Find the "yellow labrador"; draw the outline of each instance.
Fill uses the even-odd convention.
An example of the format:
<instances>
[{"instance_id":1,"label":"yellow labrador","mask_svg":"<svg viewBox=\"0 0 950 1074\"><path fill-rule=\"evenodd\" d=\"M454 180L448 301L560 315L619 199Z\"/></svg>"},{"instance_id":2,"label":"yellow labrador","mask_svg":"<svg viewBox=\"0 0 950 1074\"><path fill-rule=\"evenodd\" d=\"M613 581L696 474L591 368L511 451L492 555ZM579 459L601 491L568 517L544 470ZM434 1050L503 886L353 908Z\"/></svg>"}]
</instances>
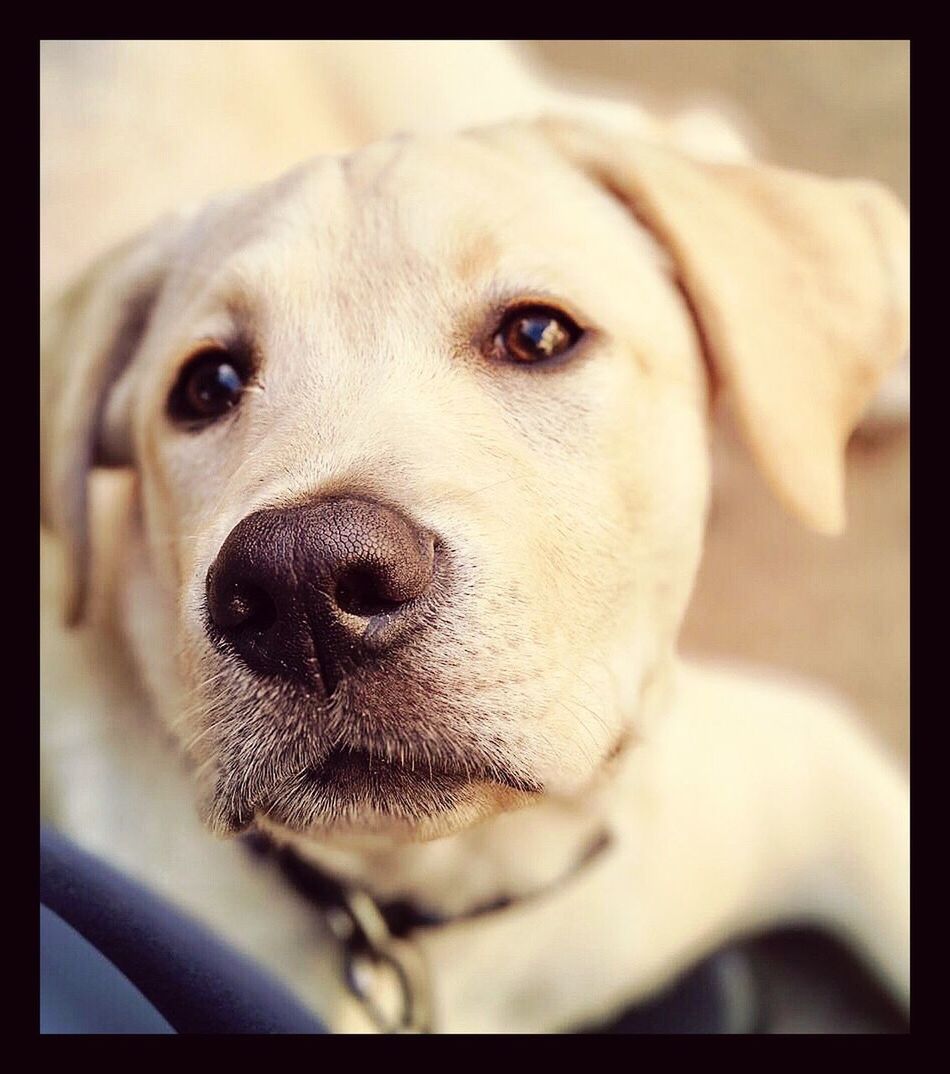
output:
<instances>
[{"instance_id":1,"label":"yellow labrador","mask_svg":"<svg viewBox=\"0 0 950 1074\"><path fill-rule=\"evenodd\" d=\"M337 1031L366 1031L397 1020L446 1032L552 1031L597 1021L668 982L690 961L737 933L783 919L815 919L849 937L903 1003L908 1001L908 805L906 785L836 701L815 691L679 661L675 642L700 556L709 488L708 422L714 392L731 398L747 444L778 496L809 525L829 534L843 527L843 446L882 377L907 348L906 213L879 187L688 155L638 125L540 94L549 117L392 136L346 154L314 157L278 178L173 214L101 258L48 312L43 351L44 810L56 824L189 907L278 973ZM340 914L322 917L235 836L253 830L340 886L349 927L373 931L377 906L400 900L439 920L375 944L356 989L338 968Z\"/></svg>"}]
</instances>

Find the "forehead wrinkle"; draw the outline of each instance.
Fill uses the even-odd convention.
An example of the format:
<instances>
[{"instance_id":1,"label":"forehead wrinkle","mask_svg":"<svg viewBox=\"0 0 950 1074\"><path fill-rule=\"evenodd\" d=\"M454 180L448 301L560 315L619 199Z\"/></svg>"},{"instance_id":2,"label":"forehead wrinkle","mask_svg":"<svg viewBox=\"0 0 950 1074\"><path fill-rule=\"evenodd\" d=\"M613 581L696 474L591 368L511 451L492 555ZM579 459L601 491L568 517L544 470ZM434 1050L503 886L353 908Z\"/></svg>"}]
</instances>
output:
<instances>
[{"instance_id":1,"label":"forehead wrinkle","mask_svg":"<svg viewBox=\"0 0 950 1074\"><path fill-rule=\"evenodd\" d=\"M392 137L340 158L341 169L344 181L353 197L360 188L375 195L380 195L395 176L395 173L404 160L407 150L412 143L408 135L404 133L398 133Z\"/></svg>"},{"instance_id":2,"label":"forehead wrinkle","mask_svg":"<svg viewBox=\"0 0 950 1074\"><path fill-rule=\"evenodd\" d=\"M189 240L184 244L177 266L181 284L191 288L207 279L219 291L231 285L237 293L242 290L242 272L253 280L280 263L280 244L292 251L299 239L330 242L347 225L352 199L343 175L343 159L332 156L318 156L302 163L287 173L260 187L228 196L208 206L199 218ZM249 287L243 303L248 305L255 289ZM227 281L228 273L237 278Z\"/></svg>"}]
</instances>

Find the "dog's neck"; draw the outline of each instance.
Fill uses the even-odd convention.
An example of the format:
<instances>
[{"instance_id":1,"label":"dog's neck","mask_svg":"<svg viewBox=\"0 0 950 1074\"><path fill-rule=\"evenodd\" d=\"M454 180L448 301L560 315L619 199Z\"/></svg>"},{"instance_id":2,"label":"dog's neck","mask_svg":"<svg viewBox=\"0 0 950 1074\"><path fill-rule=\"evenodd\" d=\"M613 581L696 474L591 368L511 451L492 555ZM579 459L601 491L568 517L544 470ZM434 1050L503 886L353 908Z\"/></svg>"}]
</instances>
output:
<instances>
[{"instance_id":1,"label":"dog's neck","mask_svg":"<svg viewBox=\"0 0 950 1074\"><path fill-rule=\"evenodd\" d=\"M300 858L342 882L366 891L381 901L409 900L423 911L445 919L464 915L501 900L516 900L544 891L574 872L608 825L612 787L609 782L572 801L545 801L488 819L462 832L422 844L371 838L321 841L302 838L284 840Z\"/></svg>"}]
</instances>

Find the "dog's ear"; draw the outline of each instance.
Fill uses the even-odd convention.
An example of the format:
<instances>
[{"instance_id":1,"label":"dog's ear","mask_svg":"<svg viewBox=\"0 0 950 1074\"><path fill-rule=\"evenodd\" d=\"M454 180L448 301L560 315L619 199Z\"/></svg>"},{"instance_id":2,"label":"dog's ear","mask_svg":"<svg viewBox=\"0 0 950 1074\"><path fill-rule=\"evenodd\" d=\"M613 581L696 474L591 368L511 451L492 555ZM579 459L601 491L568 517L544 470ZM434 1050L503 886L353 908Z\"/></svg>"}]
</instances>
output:
<instances>
[{"instance_id":1,"label":"dog's ear","mask_svg":"<svg viewBox=\"0 0 950 1074\"><path fill-rule=\"evenodd\" d=\"M82 617L86 594L88 559L87 479L93 466L123 466L131 463L128 399L110 398L112 388L137 351L166 275L182 218L167 218L144 234L103 255L76 283L44 310L42 318L41 364L41 522L63 540L69 578L64 612L67 623L74 626Z\"/></svg>"},{"instance_id":2,"label":"dog's ear","mask_svg":"<svg viewBox=\"0 0 950 1074\"><path fill-rule=\"evenodd\" d=\"M563 154L618 197L669 252L713 370L714 383L731 397L745 441L780 499L817 531L839 533L844 523L844 451L847 440L883 376L907 349L909 316L909 234L907 213L897 198L873 182L827 179L762 165L702 163L656 145L619 138L575 122L547 119L538 122L541 132Z\"/></svg>"}]
</instances>

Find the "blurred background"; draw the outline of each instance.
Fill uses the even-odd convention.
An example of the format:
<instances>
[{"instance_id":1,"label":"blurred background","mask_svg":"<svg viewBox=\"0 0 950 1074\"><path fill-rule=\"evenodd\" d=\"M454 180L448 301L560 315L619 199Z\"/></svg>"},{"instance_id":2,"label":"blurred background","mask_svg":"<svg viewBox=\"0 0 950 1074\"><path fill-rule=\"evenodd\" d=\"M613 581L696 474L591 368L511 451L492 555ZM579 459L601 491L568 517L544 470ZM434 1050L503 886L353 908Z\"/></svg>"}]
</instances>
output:
<instances>
[{"instance_id":1,"label":"blurred background","mask_svg":"<svg viewBox=\"0 0 950 1074\"><path fill-rule=\"evenodd\" d=\"M529 48L551 68L569 75L596 79L628 93L647 106L663 112L712 99L746 120L758 148L774 162L830 175L873 177L887 184L907 202L909 195L909 41L650 40L646 41L547 41L530 43Z\"/></svg>"},{"instance_id":2,"label":"blurred background","mask_svg":"<svg viewBox=\"0 0 950 1074\"><path fill-rule=\"evenodd\" d=\"M858 431L849 446L848 531L839 539L816 537L781 512L723 419L717 424L714 448L715 486L707 550L683 635L683 648L689 654L756 663L829 686L851 699L886 747L906 762L908 754L909 640L909 437L906 420L893 421ZM290 112L269 113L260 105L272 80L282 77L292 97L319 112L319 97L294 66L294 45L285 42L249 43L253 56L229 90L227 123L217 125L212 146L191 131L195 84L210 95L221 88L201 84L202 65L195 66L197 83L176 78L174 62L187 51L172 43L158 122L148 131L141 104L129 105L121 88L134 76L135 64L121 77L109 42L42 42L41 47L42 282L59 286L108 243L122 239L156 212L166 194L176 205L211 181L210 168L286 165L308 154L306 108L299 128ZM771 162L830 175L877 178L907 201L909 186L909 42L903 41L535 41L520 45L555 85L635 102L663 116L697 105L711 106L734 121L758 156ZM170 177L156 194L153 161ZM107 127L113 141L97 141Z\"/></svg>"}]
</instances>

